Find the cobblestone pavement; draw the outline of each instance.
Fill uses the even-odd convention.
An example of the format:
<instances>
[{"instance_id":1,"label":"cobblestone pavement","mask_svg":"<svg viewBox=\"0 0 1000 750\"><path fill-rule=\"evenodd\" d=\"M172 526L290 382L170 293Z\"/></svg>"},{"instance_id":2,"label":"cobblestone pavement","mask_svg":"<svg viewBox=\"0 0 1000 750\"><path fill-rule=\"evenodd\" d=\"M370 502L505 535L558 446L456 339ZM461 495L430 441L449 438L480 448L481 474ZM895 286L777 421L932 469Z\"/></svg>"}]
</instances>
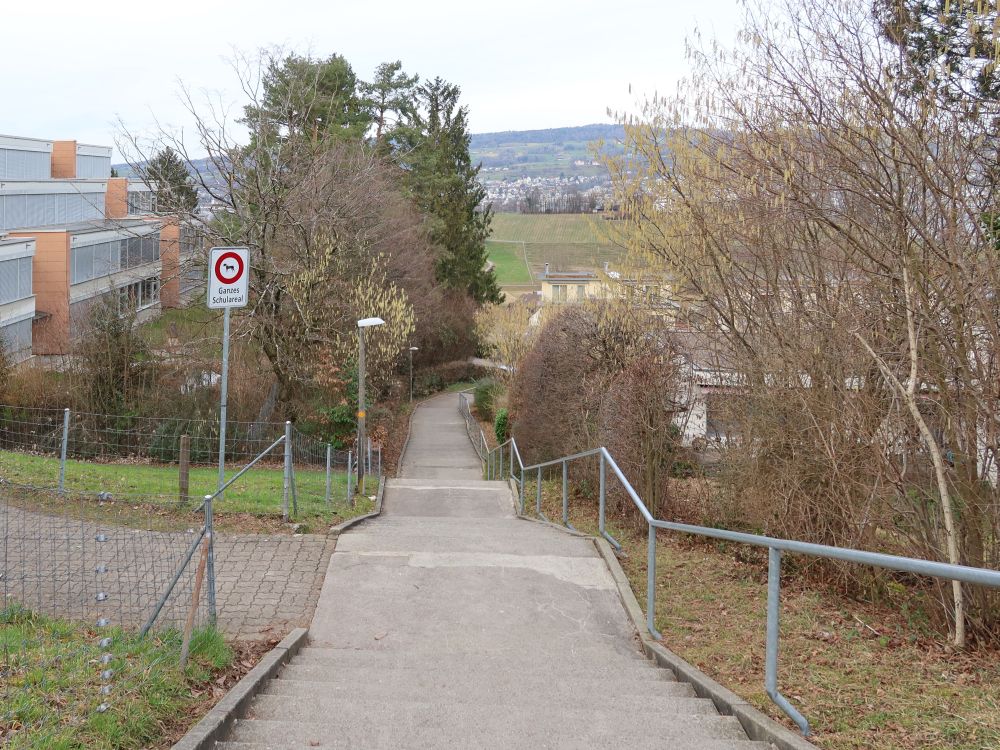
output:
<instances>
[{"instance_id":1,"label":"cobblestone pavement","mask_svg":"<svg viewBox=\"0 0 1000 750\"><path fill-rule=\"evenodd\" d=\"M5 503L0 496L0 593L4 605L15 603L50 615L85 621L107 618L112 624L138 628L145 622L194 540L194 532L142 530L110 524L98 509L82 520L77 512L58 515L30 512ZM309 625L336 539L315 535L216 535L215 550L219 627L228 635L249 638L264 638L282 635L294 627ZM197 552L164 608L158 625L180 627L187 615L197 560ZM204 590L199 622L207 618Z\"/></svg>"}]
</instances>

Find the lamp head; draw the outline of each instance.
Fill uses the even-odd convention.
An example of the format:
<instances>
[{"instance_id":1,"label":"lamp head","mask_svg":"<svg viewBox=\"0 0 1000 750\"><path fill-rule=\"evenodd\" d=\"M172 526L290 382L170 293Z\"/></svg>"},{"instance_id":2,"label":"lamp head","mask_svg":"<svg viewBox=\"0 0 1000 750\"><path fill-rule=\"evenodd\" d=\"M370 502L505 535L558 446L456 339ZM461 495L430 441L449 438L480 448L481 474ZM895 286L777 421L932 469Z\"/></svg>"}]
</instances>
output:
<instances>
[{"instance_id":1,"label":"lamp head","mask_svg":"<svg viewBox=\"0 0 1000 750\"><path fill-rule=\"evenodd\" d=\"M384 320L378 317L372 317L363 319L357 321L357 326L360 328L364 328L376 326L385 324Z\"/></svg>"}]
</instances>

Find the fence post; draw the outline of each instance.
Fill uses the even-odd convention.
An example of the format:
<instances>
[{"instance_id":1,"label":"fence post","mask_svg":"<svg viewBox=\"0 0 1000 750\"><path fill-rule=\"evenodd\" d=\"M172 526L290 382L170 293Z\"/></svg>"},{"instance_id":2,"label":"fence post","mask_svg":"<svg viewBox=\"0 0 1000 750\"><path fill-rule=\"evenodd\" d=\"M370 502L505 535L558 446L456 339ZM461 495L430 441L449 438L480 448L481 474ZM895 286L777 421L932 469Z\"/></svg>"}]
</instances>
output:
<instances>
[{"instance_id":1,"label":"fence post","mask_svg":"<svg viewBox=\"0 0 1000 750\"><path fill-rule=\"evenodd\" d=\"M606 499L606 464L603 452L599 454L600 461L599 478L599 531L601 535L605 535Z\"/></svg>"},{"instance_id":2,"label":"fence post","mask_svg":"<svg viewBox=\"0 0 1000 750\"><path fill-rule=\"evenodd\" d=\"M190 457L190 436L181 434L179 448L179 501L182 506L189 501L189 479Z\"/></svg>"},{"instance_id":3,"label":"fence post","mask_svg":"<svg viewBox=\"0 0 1000 750\"><path fill-rule=\"evenodd\" d=\"M282 501L282 509L283 521L287 522L289 519L289 499L291 480L292 454L291 445L291 422L286 420L285 427L284 450L283 502Z\"/></svg>"},{"instance_id":4,"label":"fence post","mask_svg":"<svg viewBox=\"0 0 1000 750\"><path fill-rule=\"evenodd\" d=\"M353 451L349 449L347 460L347 501L351 508L355 507L355 503L353 489Z\"/></svg>"},{"instance_id":5,"label":"fence post","mask_svg":"<svg viewBox=\"0 0 1000 750\"><path fill-rule=\"evenodd\" d=\"M326 467L325 490L325 505L329 508L331 504L331 470L332 448L331 444L328 442L326 452Z\"/></svg>"},{"instance_id":6,"label":"fence post","mask_svg":"<svg viewBox=\"0 0 1000 750\"><path fill-rule=\"evenodd\" d=\"M564 460L562 463L562 510L563 524L567 526L569 522L568 515L568 463Z\"/></svg>"},{"instance_id":7,"label":"fence post","mask_svg":"<svg viewBox=\"0 0 1000 750\"><path fill-rule=\"evenodd\" d=\"M382 476L382 447L380 444L377 448L377 475L380 479Z\"/></svg>"},{"instance_id":8,"label":"fence post","mask_svg":"<svg viewBox=\"0 0 1000 750\"><path fill-rule=\"evenodd\" d=\"M200 598L201 589L206 568L209 545L209 539L206 538L203 543L203 550L197 567L190 606L183 633L182 645L180 659L180 668L184 669L188 657L191 638Z\"/></svg>"},{"instance_id":9,"label":"fence post","mask_svg":"<svg viewBox=\"0 0 1000 750\"><path fill-rule=\"evenodd\" d=\"M207 495L204 508L205 518L205 525L208 548L207 565L207 593L210 624L214 627L217 621L216 598L216 584L214 560L214 532L213 499L211 495Z\"/></svg>"},{"instance_id":10,"label":"fence post","mask_svg":"<svg viewBox=\"0 0 1000 750\"><path fill-rule=\"evenodd\" d=\"M656 565L656 527L649 523L648 530L647 573L647 628L650 634L656 638L661 640L662 636L655 628L655 587Z\"/></svg>"},{"instance_id":11,"label":"fence post","mask_svg":"<svg viewBox=\"0 0 1000 750\"><path fill-rule=\"evenodd\" d=\"M519 493L520 505L520 510L521 516L525 514L526 507L525 502L525 472L522 466L520 473Z\"/></svg>"},{"instance_id":12,"label":"fence post","mask_svg":"<svg viewBox=\"0 0 1000 750\"><path fill-rule=\"evenodd\" d=\"M65 488L65 476L67 455L68 443L68 437L70 418L70 408L65 408L64 412L63 429L62 433L60 466L59 481L59 492L64 494Z\"/></svg>"}]
</instances>

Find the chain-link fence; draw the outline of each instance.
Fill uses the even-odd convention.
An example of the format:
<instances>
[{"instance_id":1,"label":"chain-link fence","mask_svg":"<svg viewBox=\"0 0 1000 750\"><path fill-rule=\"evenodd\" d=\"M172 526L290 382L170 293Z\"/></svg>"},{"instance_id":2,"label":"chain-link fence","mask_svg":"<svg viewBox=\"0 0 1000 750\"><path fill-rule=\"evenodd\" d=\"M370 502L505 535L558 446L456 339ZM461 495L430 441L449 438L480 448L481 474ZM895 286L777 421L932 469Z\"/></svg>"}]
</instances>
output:
<instances>
[{"instance_id":1,"label":"chain-link fence","mask_svg":"<svg viewBox=\"0 0 1000 750\"><path fill-rule=\"evenodd\" d=\"M67 410L25 408L0 405L0 478L25 489L56 490L160 506L176 501L175 513L198 507L201 498L219 487L219 422L196 419L159 419L121 415L101 415ZM329 517L351 500L354 488L348 477L357 467L357 456L310 437L288 423L227 422L225 460L226 477L256 459L255 471L216 503L219 513L248 513L257 516L280 515L286 520L294 516ZM381 475L381 447L370 444L364 453L367 473ZM266 452L282 437L286 450Z\"/></svg>"},{"instance_id":2,"label":"chain-link fence","mask_svg":"<svg viewBox=\"0 0 1000 750\"><path fill-rule=\"evenodd\" d=\"M287 520L307 525L349 515L355 502L353 477L359 459L352 451L338 451L297 431L292 424L227 424L225 490L221 492L218 464L218 425L202 420L153 419L0 406L0 681L0 746L48 747L57 735L53 722L82 722L114 705L115 698L151 676L137 673L132 647L141 633L155 627L160 635L215 623L217 617L258 626L268 617L280 617L281 591L295 589L295 605L301 607L310 590L318 591L329 550L324 537L289 546L292 536L276 534ZM368 445L362 456L369 474L381 475L381 449ZM215 565L220 557L229 569L217 579ZM233 532L219 538L216 521ZM200 597L193 596L198 580L203 580ZM300 564L307 580L296 580ZM70 691L71 673L79 684Z\"/></svg>"}]
</instances>

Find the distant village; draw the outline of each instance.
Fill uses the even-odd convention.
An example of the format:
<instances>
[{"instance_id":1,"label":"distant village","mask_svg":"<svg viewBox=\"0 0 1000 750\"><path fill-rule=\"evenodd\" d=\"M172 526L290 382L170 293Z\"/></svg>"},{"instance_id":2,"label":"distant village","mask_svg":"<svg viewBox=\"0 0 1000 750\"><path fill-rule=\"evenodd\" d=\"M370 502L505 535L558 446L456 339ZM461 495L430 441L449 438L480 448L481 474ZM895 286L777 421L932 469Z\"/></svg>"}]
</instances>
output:
<instances>
[{"instance_id":1,"label":"distant village","mask_svg":"<svg viewBox=\"0 0 1000 750\"><path fill-rule=\"evenodd\" d=\"M560 177L543 176L539 177L524 177L509 179L497 179L493 176L498 172L511 171L507 168L496 167L489 170L483 169L480 175L487 195L483 203L492 204L494 210L502 212L537 213L590 213L614 209L612 189L608 175Z\"/></svg>"}]
</instances>

